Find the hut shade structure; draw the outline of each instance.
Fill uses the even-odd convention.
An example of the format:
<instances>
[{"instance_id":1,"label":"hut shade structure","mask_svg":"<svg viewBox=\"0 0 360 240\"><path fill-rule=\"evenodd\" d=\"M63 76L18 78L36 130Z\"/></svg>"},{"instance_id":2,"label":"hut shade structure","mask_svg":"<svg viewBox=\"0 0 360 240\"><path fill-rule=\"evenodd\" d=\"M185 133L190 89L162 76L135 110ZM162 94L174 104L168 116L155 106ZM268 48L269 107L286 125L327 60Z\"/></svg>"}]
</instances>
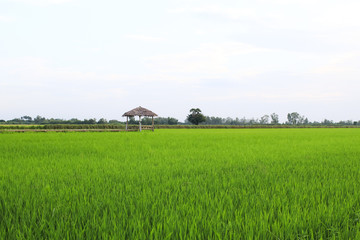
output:
<instances>
[{"instance_id":1,"label":"hut shade structure","mask_svg":"<svg viewBox=\"0 0 360 240\"><path fill-rule=\"evenodd\" d=\"M147 117L152 117L152 126L146 126L145 129L149 129L149 127L150 127L151 130L154 131L154 117L159 115L147 109L140 106L138 107L133 109L129 111L124 113L123 116L124 118L126 115L127 120L126 121L126 130L128 130L128 118L138 116L139 118L139 131L143 130L142 129L141 122L141 118L142 116Z\"/></svg>"}]
</instances>

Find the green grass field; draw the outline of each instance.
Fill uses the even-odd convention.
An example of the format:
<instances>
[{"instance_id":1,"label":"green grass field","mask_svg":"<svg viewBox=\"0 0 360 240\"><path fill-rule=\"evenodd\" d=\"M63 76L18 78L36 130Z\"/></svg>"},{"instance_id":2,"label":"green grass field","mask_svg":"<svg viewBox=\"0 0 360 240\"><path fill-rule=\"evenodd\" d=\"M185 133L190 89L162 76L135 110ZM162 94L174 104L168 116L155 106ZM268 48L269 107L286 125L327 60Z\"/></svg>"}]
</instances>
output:
<instances>
[{"instance_id":1,"label":"green grass field","mask_svg":"<svg viewBox=\"0 0 360 240\"><path fill-rule=\"evenodd\" d=\"M189 129L185 130L157 130L153 132L88 133L0 133L0 239L302 239L360 239L360 129L224 129L220 130Z\"/></svg>"}]
</instances>

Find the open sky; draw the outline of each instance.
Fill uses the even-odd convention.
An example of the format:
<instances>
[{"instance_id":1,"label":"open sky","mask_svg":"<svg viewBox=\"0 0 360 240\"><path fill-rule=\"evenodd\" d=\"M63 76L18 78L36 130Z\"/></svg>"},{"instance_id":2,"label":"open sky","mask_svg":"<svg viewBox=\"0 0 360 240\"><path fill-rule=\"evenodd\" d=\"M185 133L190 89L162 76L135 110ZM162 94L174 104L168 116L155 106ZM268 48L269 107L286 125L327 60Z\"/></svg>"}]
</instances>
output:
<instances>
[{"instance_id":1,"label":"open sky","mask_svg":"<svg viewBox=\"0 0 360 240\"><path fill-rule=\"evenodd\" d=\"M6 120L27 115L67 119L102 118L123 120L122 114L138 106L146 107L163 117L171 116L183 121L191 108L199 108L208 116L259 118L265 114L277 113L284 122L288 112L297 112L308 117L310 121L333 120L360 120L359 106L360 102L360 0L222 0L139 0L129 1L107 0L103 1L85 0L0 0L0 119Z\"/></svg>"}]
</instances>

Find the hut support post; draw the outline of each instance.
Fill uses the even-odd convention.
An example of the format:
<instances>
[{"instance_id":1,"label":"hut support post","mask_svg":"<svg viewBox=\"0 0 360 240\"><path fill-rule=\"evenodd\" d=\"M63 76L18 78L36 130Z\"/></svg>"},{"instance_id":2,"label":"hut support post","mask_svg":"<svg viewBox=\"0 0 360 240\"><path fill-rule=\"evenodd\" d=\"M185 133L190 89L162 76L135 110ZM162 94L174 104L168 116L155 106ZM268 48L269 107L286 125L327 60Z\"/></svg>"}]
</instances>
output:
<instances>
[{"instance_id":1,"label":"hut support post","mask_svg":"<svg viewBox=\"0 0 360 240\"><path fill-rule=\"evenodd\" d=\"M126 132L128 129L128 116L126 116Z\"/></svg>"},{"instance_id":2,"label":"hut support post","mask_svg":"<svg viewBox=\"0 0 360 240\"><path fill-rule=\"evenodd\" d=\"M152 131L154 131L154 117L152 115Z\"/></svg>"},{"instance_id":3,"label":"hut support post","mask_svg":"<svg viewBox=\"0 0 360 240\"><path fill-rule=\"evenodd\" d=\"M139 130L141 133L141 116L139 116Z\"/></svg>"}]
</instances>

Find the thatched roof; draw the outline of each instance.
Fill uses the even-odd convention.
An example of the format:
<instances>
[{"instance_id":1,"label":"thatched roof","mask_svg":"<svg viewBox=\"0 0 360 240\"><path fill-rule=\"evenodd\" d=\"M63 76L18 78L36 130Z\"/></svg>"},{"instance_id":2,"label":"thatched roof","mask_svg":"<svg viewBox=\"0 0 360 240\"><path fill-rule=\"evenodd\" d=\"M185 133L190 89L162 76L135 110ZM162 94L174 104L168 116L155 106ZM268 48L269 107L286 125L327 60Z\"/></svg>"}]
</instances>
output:
<instances>
[{"instance_id":1,"label":"thatched roof","mask_svg":"<svg viewBox=\"0 0 360 240\"><path fill-rule=\"evenodd\" d=\"M127 112L123 114L123 118L125 116L133 117L134 116L158 116L157 114L147 109L140 106Z\"/></svg>"}]
</instances>

